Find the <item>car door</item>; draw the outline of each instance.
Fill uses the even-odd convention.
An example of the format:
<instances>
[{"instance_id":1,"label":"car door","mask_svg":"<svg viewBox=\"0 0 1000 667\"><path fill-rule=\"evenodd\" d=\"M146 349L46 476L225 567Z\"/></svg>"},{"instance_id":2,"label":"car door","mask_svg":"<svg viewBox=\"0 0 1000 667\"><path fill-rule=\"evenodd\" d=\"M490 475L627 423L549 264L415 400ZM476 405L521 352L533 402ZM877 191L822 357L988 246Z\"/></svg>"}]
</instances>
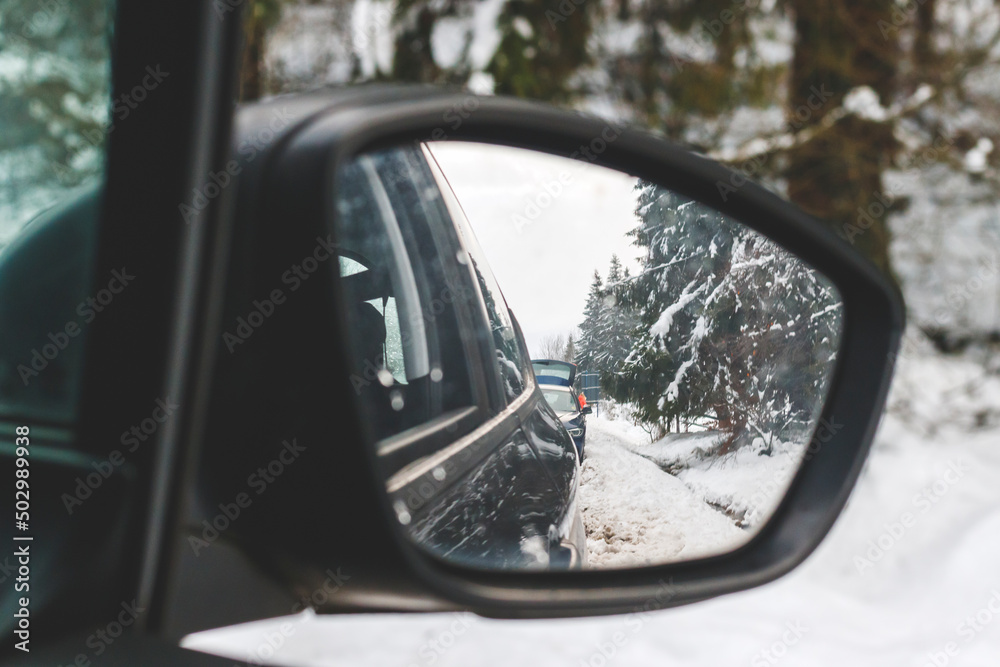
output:
<instances>
[{"instance_id":1,"label":"car door","mask_svg":"<svg viewBox=\"0 0 1000 667\"><path fill-rule=\"evenodd\" d=\"M557 531L575 487L560 488L522 427L522 417L534 407L534 385L521 340L484 258L466 249L421 151L401 148L367 157L343 169L341 192L351 193L338 201L337 239L341 254L341 279L352 337L355 383L360 408L368 415L396 517L430 549L474 566L527 564L548 565L551 532Z\"/></svg>"},{"instance_id":2,"label":"car door","mask_svg":"<svg viewBox=\"0 0 1000 667\"><path fill-rule=\"evenodd\" d=\"M550 552L560 551L560 558L569 557L575 563L582 552L580 536L570 537L577 514L575 501L578 482L579 461L572 441L538 390L524 337L516 318L507 306L499 285L474 234L470 223L430 150L425 146L422 153L439 187L447 214L459 232L472 266L491 328L498 371L503 378L505 395L509 405L514 404L520 426L530 448L530 463L540 462L546 476L539 483L547 483L550 489L541 505L543 513L537 521L546 523L544 530L548 537ZM569 555L561 553L561 543L572 543L574 553Z\"/></svg>"}]
</instances>

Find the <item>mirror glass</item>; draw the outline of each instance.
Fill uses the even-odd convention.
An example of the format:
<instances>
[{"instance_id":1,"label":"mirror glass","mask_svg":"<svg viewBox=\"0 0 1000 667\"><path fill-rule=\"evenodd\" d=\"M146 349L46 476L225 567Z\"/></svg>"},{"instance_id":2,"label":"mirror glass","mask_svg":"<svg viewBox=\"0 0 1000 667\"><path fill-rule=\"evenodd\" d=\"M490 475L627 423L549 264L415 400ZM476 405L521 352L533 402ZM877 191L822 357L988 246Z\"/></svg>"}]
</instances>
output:
<instances>
[{"instance_id":1,"label":"mirror glass","mask_svg":"<svg viewBox=\"0 0 1000 667\"><path fill-rule=\"evenodd\" d=\"M827 440L836 426L819 422L839 347L843 306L831 282L784 249L741 223L659 184L576 159L487 144L438 142L410 144L361 155L339 169L335 178L335 237L340 251L340 289L351 340L352 383L376 450L394 518L417 547L453 564L495 570L635 567L684 561L729 552L747 542L770 517L812 444Z\"/></svg>"}]
</instances>

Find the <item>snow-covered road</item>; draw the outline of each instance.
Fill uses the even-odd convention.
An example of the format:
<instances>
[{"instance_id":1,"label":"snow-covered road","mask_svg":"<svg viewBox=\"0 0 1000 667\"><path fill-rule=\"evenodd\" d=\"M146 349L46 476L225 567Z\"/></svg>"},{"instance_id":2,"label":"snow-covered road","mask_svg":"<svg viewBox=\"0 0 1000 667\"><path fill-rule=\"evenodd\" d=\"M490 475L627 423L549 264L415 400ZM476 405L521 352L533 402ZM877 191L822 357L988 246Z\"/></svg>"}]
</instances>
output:
<instances>
[{"instance_id":1,"label":"snow-covered road","mask_svg":"<svg viewBox=\"0 0 1000 667\"><path fill-rule=\"evenodd\" d=\"M743 541L745 536L732 519L710 505L678 478L662 470L656 463L633 452L634 446L614 423L592 417L588 422L585 462L582 467L579 500L587 532L588 564L592 567L624 567L683 560L700 555L727 551Z\"/></svg>"}]
</instances>

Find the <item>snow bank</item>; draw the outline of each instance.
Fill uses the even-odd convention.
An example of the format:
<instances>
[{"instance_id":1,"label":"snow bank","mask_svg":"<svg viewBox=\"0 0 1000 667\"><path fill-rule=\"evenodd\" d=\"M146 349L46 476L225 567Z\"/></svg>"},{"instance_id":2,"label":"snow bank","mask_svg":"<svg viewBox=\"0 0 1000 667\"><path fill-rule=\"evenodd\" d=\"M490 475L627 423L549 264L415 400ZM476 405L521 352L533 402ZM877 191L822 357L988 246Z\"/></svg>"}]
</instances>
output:
<instances>
[{"instance_id":1,"label":"snow bank","mask_svg":"<svg viewBox=\"0 0 1000 667\"><path fill-rule=\"evenodd\" d=\"M746 540L743 532L725 515L714 509L680 480L664 471L655 463L634 453L622 445L621 439L605 420L593 419L588 422L586 458L583 464L578 498L587 530L588 565L592 567L627 567L685 560L703 555L723 552Z\"/></svg>"},{"instance_id":2,"label":"snow bank","mask_svg":"<svg viewBox=\"0 0 1000 667\"><path fill-rule=\"evenodd\" d=\"M798 468L806 443L774 442L771 455L761 455L763 441L721 457L714 454L726 435L715 431L670 434L651 444L643 431L620 419L595 419L588 423L588 428L596 427L614 436L620 445L656 464L660 469L670 472L704 502L727 515L739 528L758 528L771 514Z\"/></svg>"}]
</instances>

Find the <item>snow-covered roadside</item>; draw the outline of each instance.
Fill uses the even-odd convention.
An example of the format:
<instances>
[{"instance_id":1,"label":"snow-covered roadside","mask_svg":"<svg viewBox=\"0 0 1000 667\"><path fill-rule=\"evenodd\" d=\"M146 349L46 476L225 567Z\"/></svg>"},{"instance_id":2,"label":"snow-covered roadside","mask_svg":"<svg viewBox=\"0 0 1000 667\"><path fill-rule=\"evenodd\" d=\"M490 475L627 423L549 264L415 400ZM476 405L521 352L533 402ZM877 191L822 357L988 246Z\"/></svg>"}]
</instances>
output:
<instances>
[{"instance_id":1,"label":"snow-covered roadside","mask_svg":"<svg viewBox=\"0 0 1000 667\"><path fill-rule=\"evenodd\" d=\"M731 519L711 507L680 480L664 471L655 463L629 450L614 424L602 419L593 419L588 422L586 451L578 497L588 535L588 564L593 567L625 567L682 560L708 554L723 552L744 541L744 534Z\"/></svg>"},{"instance_id":2,"label":"snow-covered roadside","mask_svg":"<svg viewBox=\"0 0 1000 667\"><path fill-rule=\"evenodd\" d=\"M548 621L498 621L457 614L303 617L288 636L279 633L283 618L189 636L185 645L244 659L276 637L282 644L266 662L283 665L500 666L527 664L589 666L844 665L921 667L934 665L994 667L1000 654L1000 426L988 419L988 428L975 429L965 409L1000 408L1000 377L984 375L979 365L922 351L904 357L893 391L893 412L885 419L863 477L830 536L801 568L768 586L702 603L647 615Z\"/></svg>"},{"instance_id":3,"label":"snow-covered roadside","mask_svg":"<svg viewBox=\"0 0 1000 667\"><path fill-rule=\"evenodd\" d=\"M751 530L763 524L770 515L799 466L808 443L773 442L770 455L761 455L763 440L721 457L712 454L724 436L716 431L673 433L651 444L645 432L622 417L608 419L603 415L588 422L588 439L595 428L632 452L649 460L681 481L703 501L729 516L739 527L749 529L739 541L727 543L729 549L753 535Z\"/></svg>"}]
</instances>

